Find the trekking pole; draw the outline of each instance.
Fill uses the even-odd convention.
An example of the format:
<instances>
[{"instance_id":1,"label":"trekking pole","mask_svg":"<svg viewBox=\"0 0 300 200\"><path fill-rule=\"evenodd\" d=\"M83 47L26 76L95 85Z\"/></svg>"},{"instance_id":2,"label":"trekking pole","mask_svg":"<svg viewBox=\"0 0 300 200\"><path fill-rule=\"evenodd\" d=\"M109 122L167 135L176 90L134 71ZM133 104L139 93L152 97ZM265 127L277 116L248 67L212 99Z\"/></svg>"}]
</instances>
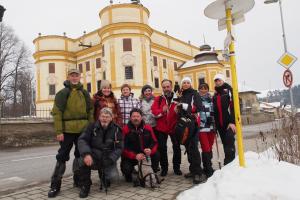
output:
<instances>
[{"instance_id":1,"label":"trekking pole","mask_svg":"<svg viewBox=\"0 0 300 200\"><path fill-rule=\"evenodd\" d=\"M216 131L216 136L215 140L216 142L217 156L218 161L219 169L221 169L221 165L220 156L218 144L217 140L218 134Z\"/></svg>"}]
</instances>

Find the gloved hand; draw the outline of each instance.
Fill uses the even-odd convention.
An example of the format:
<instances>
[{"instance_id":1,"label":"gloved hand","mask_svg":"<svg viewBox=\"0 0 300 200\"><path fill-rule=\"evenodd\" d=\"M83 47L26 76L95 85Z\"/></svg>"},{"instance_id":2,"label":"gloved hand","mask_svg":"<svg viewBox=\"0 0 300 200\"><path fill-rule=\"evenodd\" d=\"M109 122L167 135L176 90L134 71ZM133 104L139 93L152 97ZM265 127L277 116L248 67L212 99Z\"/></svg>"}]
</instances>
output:
<instances>
[{"instance_id":1,"label":"gloved hand","mask_svg":"<svg viewBox=\"0 0 300 200\"><path fill-rule=\"evenodd\" d=\"M114 163L112 159L108 158L107 158L103 160L103 164L102 162L104 168L108 167L112 165L114 164L112 163Z\"/></svg>"}]
</instances>

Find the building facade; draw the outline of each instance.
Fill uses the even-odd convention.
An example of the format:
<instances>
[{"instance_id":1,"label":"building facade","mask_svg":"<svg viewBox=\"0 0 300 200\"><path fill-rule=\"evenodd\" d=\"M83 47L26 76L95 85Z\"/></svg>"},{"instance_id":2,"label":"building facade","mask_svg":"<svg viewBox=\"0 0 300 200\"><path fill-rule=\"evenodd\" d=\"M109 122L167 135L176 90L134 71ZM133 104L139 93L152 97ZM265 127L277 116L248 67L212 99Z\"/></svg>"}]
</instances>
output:
<instances>
[{"instance_id":1,"label":"building facade","mask_svg":"<svg viewBox=\"0 0 300 200\"><path fill-rule=\"evenodd\" d=\"M63 83L67 76L67 71L72 68L77 68L81 71L82 75L81 81L86 89L93 95L98 90L101 84L101 80L105 79L111 81L113 90L118 97L120 94L120 88L123 83L127 83L131 85L134 93L139 96L143 84L148 84L152 85L156 94L162 92L159 88L161 80L167 78L175 82L179 82L182 77L186 75L192 75L193 79L197 79L204 74L211 87L214 74L220 72L225 72L228 67L225 60L220 59L215 63L208 63L202 62L199 66L183 67L189 61L195 59L194 57L199 54L199 48L187 42L182 41L171 36L153 29L148 24L150 13L148 9L139 4L117 4L108 6L102 9L99 14L101 22L100 28L75 39L67 37L65 34L61 36L55 35L42 36L41 34L33 41L35 48L34 56L36 68L36 103L37 109L52 108L54 98L56 92L63 88ZM222 55L222 51L213 51L215 55Z\"/></svg>"}]
</instances>

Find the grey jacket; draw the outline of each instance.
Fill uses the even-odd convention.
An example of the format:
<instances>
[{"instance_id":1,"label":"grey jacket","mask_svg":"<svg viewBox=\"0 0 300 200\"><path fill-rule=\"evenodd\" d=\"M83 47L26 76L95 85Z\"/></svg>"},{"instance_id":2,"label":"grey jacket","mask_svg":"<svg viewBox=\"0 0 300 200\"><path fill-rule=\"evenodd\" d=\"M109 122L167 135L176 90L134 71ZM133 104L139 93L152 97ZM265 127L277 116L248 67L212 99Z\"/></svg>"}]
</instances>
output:
<instances>
[{"instance_id":1,"label":"grey jacket","mask_svg":"<svg viewBox=\"0 0 300 200\"><path fill-rule=\"evenodd\" d=\"M141 104L141 109L144 115L143 114L143 118L146 124L148 124L152 127L155 127L156 125L156 121L153 114L152 115L151 107L154 101L154 98L152 98L152 99L148 101L144 98L142 100L141 98L140 106Z\"/></svg>"}]
</instances>

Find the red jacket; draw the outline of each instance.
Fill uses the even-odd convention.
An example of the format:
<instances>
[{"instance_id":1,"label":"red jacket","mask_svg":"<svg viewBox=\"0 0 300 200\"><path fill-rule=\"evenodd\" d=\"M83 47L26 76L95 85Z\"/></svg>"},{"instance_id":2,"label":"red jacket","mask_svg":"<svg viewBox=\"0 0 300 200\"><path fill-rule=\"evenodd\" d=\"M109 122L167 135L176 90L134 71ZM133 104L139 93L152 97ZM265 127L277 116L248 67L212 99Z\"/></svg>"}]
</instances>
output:
<instances>
[{"instance_id":1,"label":"red jacket","mask_svg":"<svg viewBox=\"0 0 300 200\"><path fill-rule=\"evenodd\" d=\"M136 155L140 153L144 153L144 149L146 148L150 148L151 150L151 155L153 155L157 152L158 146L158 142L156 137L150 125L147 125L142 121L141 125L137 128L129 121L127 125L123 127L124 147L122 154L125 157L131 159L136 159Z\"/></svg>"},{"instance_id":2,"label":"red jacket","mask_svg":"<svg viewBox=\"0 0 300 200\"><path fill-rule=\"evenodd\" d=\"M168 109L169 108L167 112L163 112L163 107L168 104L165 96L163 95L161 96L155 97L154 103L153 103L151 108L153 116L154 115L155 116L157 124L156 126L156 130L167 134L171 134L175 131L174 130L177 120L177 115L175 112L175 108L176 104L177 103L172 100L170 105L168 105Z\"/></svg>"}]
</instances>

